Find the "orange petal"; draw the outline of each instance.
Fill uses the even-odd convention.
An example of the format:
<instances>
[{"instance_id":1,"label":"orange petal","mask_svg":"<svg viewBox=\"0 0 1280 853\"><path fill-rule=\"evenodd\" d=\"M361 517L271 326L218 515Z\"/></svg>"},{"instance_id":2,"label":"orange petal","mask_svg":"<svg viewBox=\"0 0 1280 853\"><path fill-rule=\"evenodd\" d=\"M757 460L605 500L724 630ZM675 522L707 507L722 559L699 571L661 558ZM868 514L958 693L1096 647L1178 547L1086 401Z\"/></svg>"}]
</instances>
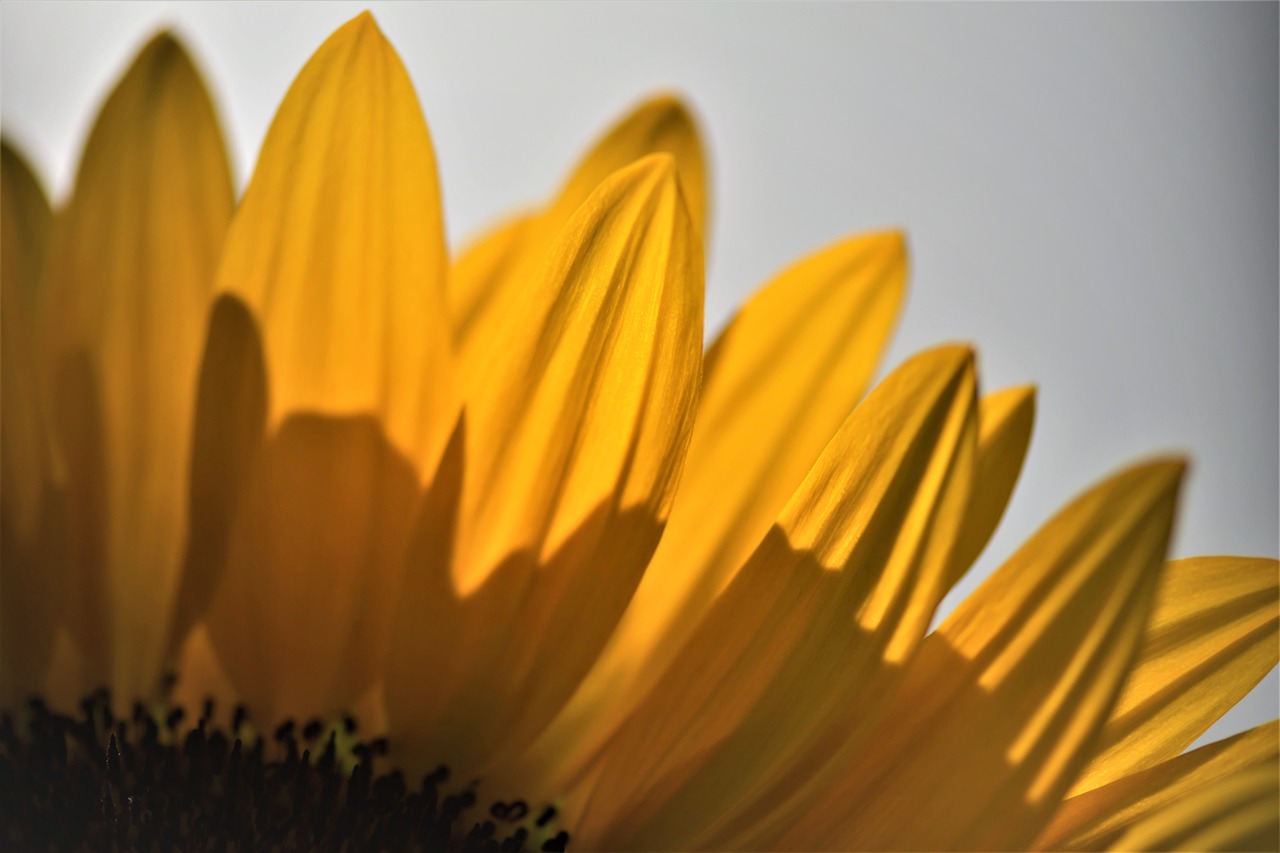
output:
<instances>
[{"instance_id":1,"label":"orange petal","mask_svg":"<svg viewBox=\"0 0 1280 853\"><path fill-rule=\"evenodd\" d=\"M536 293L539 298L506 340L506 371L491 385L477 390L467 409L462 512L449 566L427 553L411 561L402 601L387 679L387 706L393 734L425 760L466 767L482 764L502 746L531 739L562 705L612 630L655 546L670 505L689 439L700 380L703 283L701 257L669 157L658 154L624 169L602 184L568 224ZM419 519L419 539L451 529L453 509L447 500Z\"/></svg>"},{"instance_id":2,"label":"orange petal","mask_svg":"<svg viewBox=\"0 0 1280 853\"><path fill-rule=\"evenodd\" d=\"M233 525L225 571L205 619L219 660L241 696L259 719L274 720L285 715L330 717L349 709L378 677L386 657L390 620L407 539L418 498L418 477L409 461L389 443L377 421L369 416L291 415L264 445L250 475Z\"/></svg>"},{"instance_id":3,"label":"orange petal","mask_svg":"<svg viewBox=\"0 0 1280 853\"><path fill-rule=\"evenodd\" d=\"M382 419L392 444L413 461L421 477L432 472L456 416L449 319L445 302L446 253L435 162L428 130L407 72L369 13L363 13L337 30L313 55L288 91L268 131L254 174L232 225L217 278L220 289L237 294L250 306L262 325L271 392L270 422L275 426L293 410L345 415L370 413Z\"/></svg>"},{"instance_id":4,"label":"orange petal","mask_svg":"<svg viewBox=\"0 0 1280 853\"><path fill-rule=\"evenodd\" d=\"M748 817L757 817L809 777L808 769L873 719L902 665L922 638L945 587L946 568L963 517L969 491L977 427L976 380L971 352L959 346L924 353L894 372L849 417L781 513L775 525L710 611L650 694L607 746L587 815L578 830L588 844L640 849L722 848Z\"/></svg>"},{"instance_id":5,"label":"orange petal","mask_svg":"<svg viewBox=\"0 0 1280 853\"><path fill-rule=\"evenodd\" d=\"M1170 530L1183 463L1160 461L1128 469L1082 495L1045 526L931 635L909 667L902 687L864 749L848 760L845 778L825 791L805 816L769 843L787 849L1010 849L1030 844L1083 766L1130 668L1153 601Z\"/></svg>"},{"instance_id":6,"label":"orange petal","mask_svg":"<svg viewBox=\"0 0 1280 853\"><path fill-rule=\"evenodd\" d=\"M1034 849L1047 851L1070 850L1102 850L1113 846L1130 827L1166 810L1178 808L1185 798L1201 789L1257 767L1275 766L1280 757L1280 723L1273 721L1225 740L1207 745L1068 799L1058 807L1052 820L1035 842Z\"/></svg>"},{"instance_id":7,"label":"orange petal","mask_svg":"<svg viewBox=\"0 0 1280 853\"><path fill-rule=\"evenodd\" d=\"M1137 663L1104 731L1092 761L1072 790L1075 795L1178 755L1247 694L1280 660L1280 568L1275 560L1233 557L1205 557L1174 561L1167 565Z\"/></svg>"}]
</instances>

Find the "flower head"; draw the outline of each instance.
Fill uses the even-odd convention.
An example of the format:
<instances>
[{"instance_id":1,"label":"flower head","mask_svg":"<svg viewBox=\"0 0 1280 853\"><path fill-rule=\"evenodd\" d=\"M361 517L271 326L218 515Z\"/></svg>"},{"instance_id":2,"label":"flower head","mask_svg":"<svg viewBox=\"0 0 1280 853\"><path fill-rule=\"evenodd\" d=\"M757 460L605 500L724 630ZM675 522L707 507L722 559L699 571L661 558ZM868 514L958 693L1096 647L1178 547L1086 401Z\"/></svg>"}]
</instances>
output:
<instances>
[{"instance_id":1,"label":"flower head","mask_svg":"<svg viewBox=\"0 0 1280 853\"><path fill-rule=\"evenodd\" d=\"M703 251L709 224L706 162L694 119L668 94L641 104L603 135L550 200L494 228L454 259L447 252L431 136L405 68L368 13L335 31L302 70L276 113L244 197L235 203L219 126L199 75L173 36L155 37L109 97L88 140L72 199L55 217L23 161L6 145L3 164L3 639L0 696L10 710L1 747L33 795L3 814L10 843L32 843L44 830L86 843L183 844L205 831L245 844L465 847L497 843L492 822L450 835L477 792L493 799L511 845L564 847L566 826L586 849L972 849L1275 845L1277 724L1179 754L1277 663L1277 563L1229 556L1164 562L1184 462L1157 458L1120 471L1072 500L932 633L936 607L986 545L1011 495L1031 436L1035 392L1025 386L981 395L973 350L950 344L914 356L867 392L905 291L907 244L895 230L854 237L821 248L770 280L703 352ZM78 727L25 696L35 691L61 709L105 684ZM374 757L425 781L417 794L395 773L372 782ZM443 762L468 792L436 803ZM55 786L82 754L94 784ZM80 818L46 826L50 802ZM241 706L240 710L223 735L215 709ZM200 718L186 721L173 703L202 704ZM188 788L154 790L170 773Z\"/></svg>"}]
</instances>

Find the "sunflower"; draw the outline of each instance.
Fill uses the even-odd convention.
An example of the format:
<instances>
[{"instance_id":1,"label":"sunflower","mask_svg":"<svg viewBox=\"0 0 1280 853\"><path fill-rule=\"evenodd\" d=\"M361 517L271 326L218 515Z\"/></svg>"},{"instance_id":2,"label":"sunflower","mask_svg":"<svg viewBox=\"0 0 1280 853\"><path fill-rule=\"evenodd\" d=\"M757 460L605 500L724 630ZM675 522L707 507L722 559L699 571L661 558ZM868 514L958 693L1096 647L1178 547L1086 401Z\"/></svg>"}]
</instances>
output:
<instances>
[{"instance_id":1,"label":"sunflower","mask_svg":"<svg viewBox=\"0 0 1280 853\"><path fill-rule=\"evenodd\" d=\"M1032 431L1034 390L1023 386L979 396L974 352L956 344L917 354L866 391L904 296L907 247L896 231L856 236L819 249L766 283L704 352L702 326L707 170L694 121L674 96L643 102L601 137L549 202L511 218L449 258L430 135L402 62L366 12L343 26L314 53L279 106L244 197L236 201L214 106L186 52L168 33L148 43L105 103L85 147L72 198L55 216L24 161L6 144L3 159L3 527L0 812L8 845L97 849L250 848L605 849L1276 849L1280 842L1277 722L1183 753L1276 664L1280 611L1275 560L1213 556L1164 562L1184 462L1157 458L1122 470L1073 499L932 633L934 609L988 543L1013 490Z\"/></svg>"}]
</instances>

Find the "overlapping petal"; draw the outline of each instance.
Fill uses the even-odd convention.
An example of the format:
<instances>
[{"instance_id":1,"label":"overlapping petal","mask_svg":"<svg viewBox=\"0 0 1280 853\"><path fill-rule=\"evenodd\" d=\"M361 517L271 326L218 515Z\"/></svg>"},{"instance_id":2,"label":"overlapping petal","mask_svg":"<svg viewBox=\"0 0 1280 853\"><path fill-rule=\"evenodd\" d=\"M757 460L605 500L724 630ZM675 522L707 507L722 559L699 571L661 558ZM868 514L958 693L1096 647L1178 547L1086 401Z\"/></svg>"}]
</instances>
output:
<instances>
[{"instance_id":1,"label":"overlapping petal","mask_svg":"<svg viewBox=\"0 0 1280 853\"><path fill-rule=\"evenodd\" d=\"M72 563L68 625L93 672L81 685L84 690L100 685L105 672L121 695L146 696L153 690L163 662L168 619L178 584L187 523L187 475L194 396L205 320L218 256L233 207L232 185L222 138L210 99L188 56L170 34L160 34L145 47L105 103L86 144L72 198L58 218L45 279L41 358L57 451L70 490Z\"/></svg>"},{"instance_id":2,"label":"overlapping petal","mask_svg":"<svg viewBox=\"0 0 1280 853\"><path fill-rule=\"evenodd\" d=\"M1091 744L1109 715L1135 654L1151 607L1170 530L1183 464L1175 461L1158 461L1126 470L1085 493L1054 518L954 612L923 645L882 724L848 767L846 779L825 790L807 814L770 843L789 849L1008 849L1030 844L1089 757Z\"/></svg>"},{"instance_id":3,"label":"overlapping petal","mask_svg":"<svg viewBox=\"0 0 1280 853\"><path fill-rule=\"evenodd\" d=\"M770 530L653 690L608 745L580 827L589 847L605 843L630 849L676 849L696 845L718 848L742 819L778 794L775 786L866 729L925 630L945 587L946 567L963 518L971 478L977 428L976 380L970 351L955 346L926 353L903 365L859 406L828 445Z\"/></svg>"},{"instance_id":4,"label":"overlapping petal","mask_svg":"<svg viewBox=\"0 0 1280 853\"><path fill-rule=\"evenodd\" d=\"M431 474L456 418L457 408L445 290L447 259L435 161L429 133L410 80L398 56L367 12L340 27L313 55L289 89L269 129L252 178L231 227L217 276L219 289L237 295L251 308L262 327L269 376L271 425L276 426L293 411L378 415L393 446L412 460L423 478Z\"/></svg>"},{"instance_id":5,"label":"overlapping petal","mask_svg":"<svg viewBox=\"0 0 1280 853\"><path fill-rule=\"evenodd\" d=\"M233 683L265 713L337 713L351 706L379 680L389 641L391 614L421 483L433 474L458 413L445 296L446 256L435 163L429 134L406 69L367 12L336 30L298 74L270 127L255 172L232 224L218 273L226 310L242 303L247 310L226 311L227 366L219 367L213 338L206 361L207 396L239 401L240 413L212 398L199 412L208 457L197 457L195 493L205 499L210 537L225 537L225 545L195 552L200 588L219 587L207 617L210 636ZM244 469L215 463L224 454L252 453L261 442L261 456ZM260 401L265 405L267 436L254 435ZM266 358L262 376L254 365L254 347ZM219 582L219 550L227 556Z\"/></svg>"},{"instance_id":6,"label":"overlapping petal","mask_svg":"<svg viewBox=\"0 0 1280 853\"><path fill-rule=\"evenodd\" d=\"M444 502L445 517L427 511L419 519L416 541L435 541L434 551L449 553L448 563L426 552L410 562L387 679L387 706L393 732L410 752L471 766L488 760L496 748L532 738L559 707L593 660L637 584L666 520L690 436L700 381L703 278L700 248L669 155L652 155L608 178L569 221L533 294L524 330L506 340L505 372L489 386L473 390L458 440L466 449L458 512Z\"/></svg>"},{"instance_id":7,"label":"overlapping petal","mask_svg":"<svg viewBox=\"0 0 1280 853\"><path fill-rule=\"evenodd\" d=\"M981 401L977 464L963 531L952 558L951 583L959 579L984 549L1002 517L1017 481L1030 442L1035 413L1035 389L1031 387L1013 387L986 395Z\"/></svg>"},{"instance_id":8,"label":"overlapping petal","mask_svg":"<svg viewBox=\"0 0 1280 853\"><path fill-rule=\"evenodd\" d=\"M599 185L613 173L651 154L665 153L674 158L695 237L703 245L707 227L707 169L697 128L687 108L676 98L665 94L643 102L612 126L587 152L556 195L546 206L496 227L463 252L451 271L449 291L459 368L465 394L487 386L506 360L504 342L531 321L526 310L536 301L535 286L564 226Z\"/></svg>"},{"instance_id":9,"label":"overlapping petal","mask_svg":"<svg viewBox=\"0 0 1280 853\"><path fill-rule=\"evenodd\" d=\"M1158 815L1179 809L1185 798L1246 773L1268 768L1274 777L1280 776L1280 722L1272 721L1222 741L1208 745L1065 800L1033 845L1035 850L1112 850L1130 828Z\"/></svg>"},{"instance_id":10,"label":"overlapping petal","mask_svg":"<svg viewBox=\"0 0 1280 853\"><path fill-rule=\"evenodd\" d=\"M26 162L5 142L0 145L0 310L0 569L0 705L26 696L40 686L50 659L64 591L62 546L65 535L57 488L37 372L36 326L39 283L53 218L48 202Z\"/></svg>"},{"instance_id":11,"label":"overlapping petal","mask_svg":"<svg viewBox=\"0 0 1280 853\"><path fill-rule=\"evenodd\" d=\"M649 688L687 639L706 610L764 536L825 445L863 394L898 314L905 285L907 259L902 235L891 232L842 240L793 265L765 286L717 338L705 359L703 393L687 462L668 526L631 603L600 661L537 749L567 771L584 763Z\"/></svg>"},{"instance_id":12,"label":"overlapping petal","mask_svg":"<svg viewBox=\"0 0 1280 853\"><path fill-rule=\"evenodd\" d=\"M936 605L988 544L1018 479L1034 422L1034 389L1012 388L979 399L972 351L955 345L914 357L859 404L900 308L907 266L903 236L884 232L837 242L788 268L761 291L702 354L703 250L708 229L706 161L690 111L667 94L641 104L597 141L552 200L495 228L449 265L431 137L401 60L366 12L335 31L300 72L272 124L244 201L235 216L225 153L211 103L189 58L169 34L153 38L109 97L89 137L72 199L56 220L28 167L3 146L0 407L0 707L40 687L58 706L107 681L121 703L154 699L162 667L180 665L179 701L245 702L257 723L358 712L365 732L390 733L395 762L410 774L443 761L485 791L556 802L579 847L610 849L1274 849L1280 841L1280 726L1276 723L1179 755L1280 660L1280 568L1275 561L1218 556L1163 564L1183 463L1162 459L1118 473L1069 504L927 638Z\"/></svg>"},{"instance_id":13,"label":"overlapping petal","mask_svg":"<svg viewBox=\"0 0 1280 853\"><path fill-rule=\"evenodd\" d=\"M1204 557L1171 562L1164 571L1156 603L1138 659L1097 746L1095 755L1072 790L1079 794L1178 755L1251 690L1280 660L1280 567L1275 560L1228 557Z\"/></svg>"}]
</instances>

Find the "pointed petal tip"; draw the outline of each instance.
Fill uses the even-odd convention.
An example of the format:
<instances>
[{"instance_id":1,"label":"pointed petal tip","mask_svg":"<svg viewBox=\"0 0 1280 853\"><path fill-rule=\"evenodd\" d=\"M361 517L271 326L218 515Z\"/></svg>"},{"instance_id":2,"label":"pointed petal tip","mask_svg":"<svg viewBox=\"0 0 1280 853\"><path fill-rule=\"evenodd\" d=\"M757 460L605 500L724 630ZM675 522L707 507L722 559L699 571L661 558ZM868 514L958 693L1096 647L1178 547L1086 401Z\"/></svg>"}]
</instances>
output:
<instances>
[{"instance_id":1,"label":"pointed petal tip","mask_svg":"<svg viewBox=\"0 0 1280 853\"><path fill-rule=\"evenodd\" d=\"M909 238L906 229L896 226L872 232L865 236L880 242L895 253L904 257L908 256L910 245Z\"/></svg>"},{"instance_id":2,"label":"pointed petal tip","mask_svg":"<svg viewBox=\"0 0 1280 853\"><path fill-rule=\"evenodd\" d=\"M682 94L674 90L659 90L643 101L636 111L637 115L642 115L655 125L674 123L684 124L692 126L696 125L693 111L688 102Z\"/></svg>"},{"instance_id":3,"label":"pointed petal tip","mask_svg":"<svg viewBox=\"0 0 1280 853\"><path fill-rule=\"evenodd\" d=\"M351 19L347 24L362 33L368 32L382 34L376 19L371 10L366 9Z\"/></svg>"},{"instance_id":4,"label":"pointed petal tip","mask_svg":"<svg viewBox=\"0 0 1280 853\"><path fill-rule=\"evenodd\" d=\"M179 36L171 28L165 28L155 33L139 53L137 61L139 65L144 59L154 64L157 69L164 69L179 63L192 65L189 52Z\"/></svg>"},{"instance_id":5,"label":"pointed petal tip","mask_svg":"<svg viewBox=\"0 0 1280 853\"><path fill-rule=\"evenodd\" d=\"M1179 486L1187 471L1190 463L1187 457L1175 454L1157 457L1135 465L1133 471L1160 481L1161 489L1175 489Z\"/></svg>"},{"instance_id":6,"label":"pointed petal tip","mask_svg":"<svg viewBox=\"0 0 1280 853\"><path fill-rule=\"evenodd\" d=\"M938 346L920 353L917 358L933 360L938 362L940 368L944 368L950 372L957 373L964 371L976 372L977 352L970 344L952 343Z\"/></svg>"},{"instance_id":7,"label":"pointed petal tip","mask_svg":"<svg viewBox=\"0 0 1280 853\"><path fill-rule=\"evenodd\" d=\"M371 11L365 10L337 28L330 36L330 41L358 44L368 43L379 44L387 41Z\"/></svg>"},{"instance_id":8,"label":"pointed petal tip","mask_svg":"<svg viewBox=\"0 0 1280 853\"><path fill-rule=\"evenodd\" d=\"M1034 410L1037 403L1039 387L1034 382L1020 385L1010 386L991 392L992 397L1005 397L1009 408L1014 409L1029 406Z\"/></svg>"}]
</instances>

